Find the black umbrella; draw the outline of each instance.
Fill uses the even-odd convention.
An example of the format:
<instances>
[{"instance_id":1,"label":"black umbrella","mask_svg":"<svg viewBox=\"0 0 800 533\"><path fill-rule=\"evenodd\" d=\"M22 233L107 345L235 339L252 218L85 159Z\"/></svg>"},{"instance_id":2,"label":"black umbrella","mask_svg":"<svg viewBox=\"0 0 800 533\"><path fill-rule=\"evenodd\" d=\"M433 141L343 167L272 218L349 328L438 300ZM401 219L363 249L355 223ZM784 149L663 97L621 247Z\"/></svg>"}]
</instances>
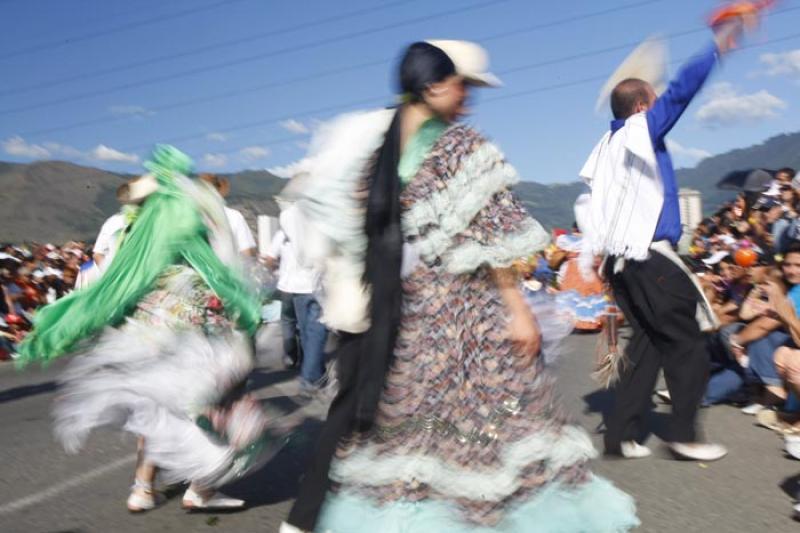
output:
<instances>
[{"instance_id":1,"label":"black umbrella","mask_svg":"<svg viewBox=\"0 0 800 533\"><path fill-rule=\"evenodd\" d=\"M773 179L773 172L762 169L747 169L749 170L735 171L725 175L717 184L717 188L725 190L735 190L739 191L759 193L768 189Z\"/></svg>"}]
</instances>

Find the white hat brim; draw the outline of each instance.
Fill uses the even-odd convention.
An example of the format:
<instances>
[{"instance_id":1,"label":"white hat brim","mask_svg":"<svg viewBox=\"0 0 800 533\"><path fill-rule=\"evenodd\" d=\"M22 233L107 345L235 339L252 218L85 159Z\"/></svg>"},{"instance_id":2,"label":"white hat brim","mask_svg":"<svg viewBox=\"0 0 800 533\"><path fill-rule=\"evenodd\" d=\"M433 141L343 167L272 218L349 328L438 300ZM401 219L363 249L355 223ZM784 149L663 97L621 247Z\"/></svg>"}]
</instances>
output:
<instances>
[{"instance_id":1,"label":"white hat brim","mask_svg":"<svg viewBox=\"0 0 800 533\"><path fill-rule=\"evenodd\" d=\"M492 73L487 72L481 74L465 76L464 78L470 85L480 87L488 87L493 88L502 87L503 85L502 81Z\"/></svg>"},{"instance_id":2,"label":"white hat brim","mask_svg":"<svg viewBox=\"0 0 800 533\"><path fill-rule=\"evenodd\" d=\"M150 195L158 190L158 183L154 175L150 174L145 174L129 182L129 195L127 203L136 204L140 203Z\"/></svg>"},{"instance_id":3,"label":"white hat brim","mask_svg":"<svg viewBox=\"0 0 800 533\"><path fill-rule=\"evenodd\" d=\"M631 52L604 84L597 99L595 108L597 112L607 104L614 89L620 82L631 78L640 79L650 84L658 96L665 91L667 82L667 71L669 52L664 39L659 36L651 36Z\"/></svg>"}]
</instances>

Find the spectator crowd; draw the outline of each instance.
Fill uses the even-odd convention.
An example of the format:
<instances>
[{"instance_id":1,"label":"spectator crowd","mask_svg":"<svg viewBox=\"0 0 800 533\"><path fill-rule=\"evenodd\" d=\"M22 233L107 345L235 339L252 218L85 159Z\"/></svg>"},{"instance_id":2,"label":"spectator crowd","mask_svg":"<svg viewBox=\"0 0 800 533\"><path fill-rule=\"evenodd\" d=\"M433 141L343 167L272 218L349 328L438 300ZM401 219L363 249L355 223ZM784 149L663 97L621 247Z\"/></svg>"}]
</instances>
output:
<instances>
[{"instance_id":1,"label":"spectator crowd","mask_svg":"<svg viewBox=\"0 0 800 533\"><path fill-rule=\"evenodd\" d=\"M744 191L700 223L686 241L682 256L698 277L722 324L719 330L709 337L708 350L713 368L704 400L705 405L724 403L742 404L744 413L756 415L761 424L786 434L788 452L800 457L800 405L800 355L800 319L794 309L800 309L800 179L791 168L776 171L772 180L764 183L761 191ZM49 244L23 246L5 245L0 248L0 359L8 359L30 328L36 308L59 298L74 288L83 268L91 267L92 247L84 243L71 242L59 247ZM571 232L555 231L553 246L542 255L531 259L526 268L532 291L545 286L562 293L562 300L576 311L578 330L595 331L601 328L609 299L599 281L584 282L577 272L577 259L580 249L580 236L575 227ZM281 242L272 244L268 261L282 260L282 278L288 279L289 250L279 253L290 241L282 237ZM283 324L299 331L307 313L288 321L287 312L296 310L299 303L284 301ZM314 371L305 368L309 386L320 381L321 357L313 357ZM286 346L287 365L300 365L299 350ZM293 292L312 292L283 288L283 292L303 300ZM324 345L324 337L314 337L313 345ZM660 397L669 402L669 393L660 390ZM286 334L289 345L295 336Z\"/></svg>"},{"instance_id":2,"label":"spectator crowd","mask_svg":"<svg viewBox=\"0 0 800 533\"><path fill-rule=\"evenodd\" d=\"M27 246L0 245L0 360L9 359L14 352L17 345L32 327L33 315L38 307L62 297L73 289L80 274L81 266L87 263L91 255L90 247L81 242L70 242L60 246L49 244L35 244Z\"/></svg>"}]
</instances>

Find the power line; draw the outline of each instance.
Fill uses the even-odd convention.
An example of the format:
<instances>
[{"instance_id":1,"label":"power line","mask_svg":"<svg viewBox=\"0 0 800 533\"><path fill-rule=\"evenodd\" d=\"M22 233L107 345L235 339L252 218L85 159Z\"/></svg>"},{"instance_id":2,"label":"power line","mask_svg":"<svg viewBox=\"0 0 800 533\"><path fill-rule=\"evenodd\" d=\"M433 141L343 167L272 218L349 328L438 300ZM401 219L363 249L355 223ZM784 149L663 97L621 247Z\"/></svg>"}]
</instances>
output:
<instances>
[{"instance_id":1,"label":"power line","mask_svg":"<svg viewBox=\"0 0 800 533\"><path fill-rule=\"evenodd\" d=\"M316 73L283 80L273 81L242 89L235 89L154 107L147 110L158 113L261 91L311 81L347 72L360 70L389 63L392 59L383 59L336 68ZM499 75L505 75L605 54L635 47L641 41L633 41L604 48L521 65L498 71ZM124 116L104 116L75 123L20 132L20 136L34 136L115 122L128 119ZM568 23L574 20L581 20L643 5L651 2L641 2L583 14L572 17L526 27L524 31L534 31ZM706 25L663 35L662 40L671 39L708 31ZM798 10L800 6L774 11L775 15ZM513 30L510 34L517 34L523 31L522 29ZM487 39L496 39L498 35L491 35ZM482 42L487 38L477 39Z\"/></svg>"},{"instance_id":2,"label":"power line","mask_svg":"<svg viewBox=\"0 0 800 533\"><path fill-rule=\"evenodd\" d=\"M509 1L510 0L484 0L484 1L455 9L451 9L424 16L417 17L393 23L310 42L302 45L287 47L240 58L232 61L228 60L208 66L195 68L127 83L108 88L16 108L0 110L0 116L11 114L83 100L96 96L113 93L123 90L147 85L244 64L290 53L317 48L327 45L414 24L458 13L480 9Z\"/></svg>"},{"instance_id":3,"label":"power line","mask_svg":"<svg viewBox=\"0 0 800 533\"><path fill-rule=\"evenodd\" d=\"M383 59L329 70L314 74L262 84L250 88L227 91L186 101L181 101L151 108L150 111L161 112L185 107L196 104L252 93L257 91L289 85L300 82L306 82L350 71L358 70L388 63L391 59ZM581 20L648 4L663 0L648 0L648 1L625 5L610 9L588 13L543 24L539 24L522 29L515 30L510 34L518 34L524 31L529 32L566 24L575 20ZM21 133L22 136L38 135L113 122L124 119L127 117L105 116L65 125L45 128ZM523 70L556 63L600 54L625 48L638 43L631 43L586 54L580 54L550 61L518 67L512 71ZM487 38L496 40L497 36L492 35ZM8 110L4 112L15 112L21 110ZM53 103L66 103L61 100ZM681 35L677 33L672 36ZM703 28L695 31L702 31Z\"/></svg>"},{"instance_id":4,"label":"power line","mask_svg":"<svg viewBox=\"0 0 800 533\"><path fill-rule=\"evenodd\" d=\"M225 128L214 130L223 133L230 133L272 124L280 121L298 117L313 116L334 112L340 112L351 108L386 103L388 98L384 96L364 99L346 104L330 106L319 109L305 111L288 115L276 116ZM488 98L483 100L483 104L528 96L535 94L577 86L605 81L608 77L608 73L570 81L546 85ZM800 38L800 33L796 33L787 36L741 47L732 53L738 53L745 50L749 50ZM204 132L200 134L190 134L164 139L163 142L170 143L177 143L202 138L208 133ZM257 145L267 147L299 140L298 136L284 136ZM126 152L133 152L151 147L152 143L128 147L122 150ZM245 147L241 146L234 149L223 151L216 151L215 154L224 155L236 154ZM693 56L688 56L671 62L672 65L682 63Z\"/></svg>"},{"instance_id":5,"label":"power line","mask_svg":"<svg viewBox=\"0 0 800 533\"><path fill-rule=\"evenodd\" d=\"M217 2L176 12L172 14L156 16L141 20L128 23L114 27L99 31L68 38L48 42L0 55L0 60L3 60L19 56L81 42L140 27L215 9L222 6L243 1L244 0L222 0Z\"/></svg>"},{"instance_id":6,"label":"power line","mask_svg":"<svg viewBox=\"0 0 800 533\"><path fill-rule=\"evenodd\" d=\"M419 0L397 0L387 3L351 11L333 16L249 36L221 42L192 49L174 54L166 54L147 59L103 69L94 72L77 74L64 78L54 79L25 86L0 91L0 96L12 95L40 89L50 88L66 83L90 79L135 68L192 56L219 49L251 42L263 39L323 25L391 8Z\"/></svg>"}]
</instances>

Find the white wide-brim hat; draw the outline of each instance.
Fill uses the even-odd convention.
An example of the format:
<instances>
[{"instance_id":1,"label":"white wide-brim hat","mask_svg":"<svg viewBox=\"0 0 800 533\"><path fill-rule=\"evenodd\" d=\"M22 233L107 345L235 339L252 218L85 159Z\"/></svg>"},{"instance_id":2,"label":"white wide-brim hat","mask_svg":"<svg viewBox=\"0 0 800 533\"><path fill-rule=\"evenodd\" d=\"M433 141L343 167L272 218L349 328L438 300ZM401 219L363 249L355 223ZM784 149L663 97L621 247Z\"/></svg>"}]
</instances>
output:
<instances>
[{"instance_id":1,"label":"white wide-brim hat","mask_svg":"<svg viewBox=\"0 0 800 533\"><path fill-rule=\"evenodd\" d=\"M473 42L458 40L428 40L427 42L445 52L455 65L456 73L462 77L471 84L476 86L495 87L502 86L502 82L493 74L488 72L489 58L487 51L479 45Z\"/></svg>"},{"instance_id":2,"label":"white wide-brim hat","mask_svg":"<svg viewBox=\"0 0 800 533\"><path fill-rule=\"evenodd\" d=\"M665 90L667 85L668 48L662 36L652 36L639 45L620 65L605 83L598 97L596 104L596 111L606 106L615 87L624 80L633 78L643 80L651 85L657 95L661 95Z\"/></svg>"},{"instance_id":3,"label":"white wide-brim hat","mask_svg":"<svg viewBox=\"0 0 800 533\"><path fill-rule=\"evenodd\" d=\"M123 201L123 203L130 204L139 204L158 189L158 183L154 175L150 174L145 174L137 178L128 182L128 196Z\"/></svg>"}]
</instances>

